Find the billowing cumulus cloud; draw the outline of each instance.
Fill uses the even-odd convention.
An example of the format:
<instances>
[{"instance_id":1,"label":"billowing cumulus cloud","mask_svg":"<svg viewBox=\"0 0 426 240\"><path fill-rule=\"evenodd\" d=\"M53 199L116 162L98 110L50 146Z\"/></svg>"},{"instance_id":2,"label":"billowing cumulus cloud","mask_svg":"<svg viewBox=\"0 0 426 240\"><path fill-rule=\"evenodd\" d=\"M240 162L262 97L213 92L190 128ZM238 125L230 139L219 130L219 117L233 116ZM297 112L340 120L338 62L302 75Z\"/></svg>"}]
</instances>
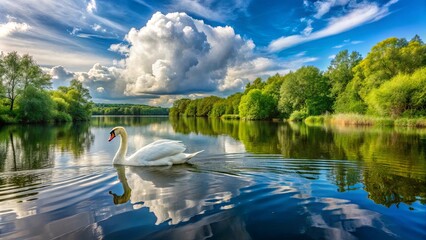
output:
<instances>
[{"instance_id":1,"label":"billowing cumulus cloud","mask_svg":"<svg viewBox=\"0 0 426 240\"><path fill-rule=\"evenodd\" d=\"M83 83L84 86L88 87L91 95L94 99L121 98L123 97L124 87L125 87L124 82L121 78L121 71L123 70L114 66L110 67L103 66L97 62L88 72L75 72L76 79Z\"/></svg>"},{"instance_id":2,"label":"billowing cumulus cloud","mask_svg":"<svg viewBox=\"0 0 426 240\"><path fill-rule=\"evenodd\" d=\"M235 33L232 27L226 26L213 27L191 17L184 13L171 13L166 15L156 12L145 26L138 30L133 27L125 37L126 42L111 45L109 50L121 53L122 59L113 60L114 66L107 66L97 63L87 72L78 72L72 73L73 77L82 82L84 86L89 88L90 93L95 101L104 102L110 100L125 102L135 102L155 105L170 106L176 100L184 97L195 98L211 95L226 96L235 92L244 90L244 86L258 77L266 78L277 73L284 74L299 67L305 63L315 61L317 58L307 57L302 55L290 56L286 59L282 59L258 56L255 52L255 44ZM50 71L55 73L56 79L62 79L71 76L64 68L56 67Z\"/></svg>"},{"instance_id":3,"label":"billowing cumulus cloud","mask_svg":"<svg viewBox=\"0 0 426 240\"><path fill-rule=\"evenodd\" d=\"M156 12L145 26L138 30L133 27L125 37L130 47L126 48L122 45L113 45L109 48L126 54L125 65L123 76L126 83L125 94L131 96L148 93L153 94L173 94L235 90L240 90L250 76L244 74L235 76L236 72L242 73L252 71L259 73L258 68L263 68L264 59L256 57L253 51L256 45L250 40L246 40L234 32L233 28L228 26L222 27L213 27L191 17L184 13L170 13L166 15Z\"/></svg>"},{"instance_id":4,"label":"billowing cumulus cloud","mask_svg":"<svg viewBox=\"0 0 426 240\"><path fill-rule=\"evenodd\" d=\"M60 86L69 86L69 82L70 82L73 77L74 79L74 73L67 70L62 66L56 66L52 68L47 72L52 76L52 87L55 89L59 87Z\"/></svg>"}]
</instances>

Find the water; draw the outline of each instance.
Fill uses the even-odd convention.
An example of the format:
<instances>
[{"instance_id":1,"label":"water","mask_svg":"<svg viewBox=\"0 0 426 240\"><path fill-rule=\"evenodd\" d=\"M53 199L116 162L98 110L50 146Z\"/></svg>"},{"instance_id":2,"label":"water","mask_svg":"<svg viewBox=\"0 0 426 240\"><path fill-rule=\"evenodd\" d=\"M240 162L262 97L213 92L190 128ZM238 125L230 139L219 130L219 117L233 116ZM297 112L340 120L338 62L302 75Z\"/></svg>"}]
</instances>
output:
<instances>
[{"instance_id":1,"label":"water","mask_svg":"<svg viewBox=\"0 0 426 240\"><path fill-rule=\"evenodd\" d=\"M0 127L0 239L48 239L53 238L74 239L269 239L426 239L426 129L389 129L316 126L271 122L222 121L215 119L171 119L163 117L94 117L89 123L53 125L9 126ZM191 160L191 164L169 167L114 167L111 163L120 141L107 142L110 129L118 125L125 126L129 134L129 153L157 139L165 138L182 140L188 147L187 152L206 150Z\"/></svg>"}]
</instances>

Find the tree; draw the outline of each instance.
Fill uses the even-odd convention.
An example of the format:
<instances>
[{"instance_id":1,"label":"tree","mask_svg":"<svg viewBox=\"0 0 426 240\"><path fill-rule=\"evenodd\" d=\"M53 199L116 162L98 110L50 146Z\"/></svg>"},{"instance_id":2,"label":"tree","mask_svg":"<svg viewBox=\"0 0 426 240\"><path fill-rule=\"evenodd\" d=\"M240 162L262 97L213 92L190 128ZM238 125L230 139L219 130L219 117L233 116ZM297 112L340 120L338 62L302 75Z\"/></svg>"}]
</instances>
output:
<instances>
[{"instance_id":1,"label":"tree","mask_svg":"<svg viewBox=\"0 0 426 240\"><path fill-rule=\"evenodd\" d=\"M84 88L82 84L82 83L77 80L73 79L70 84L70 87L68 87L67 96L71 99L69 109L69 114L72 116L73 120L87 120L91 115L92 102L90 101L91 97L88 89Z\"/></svg>"},{"instance_id":2,"label":"tree","mask_svg":"<svg viewBox=\"0 0 426 240\"><path fill-rule=\"evenodd\" d=\"M294 72L286 75L280 90L280 98L278 106L284 117L288 118L293 111L305 109L309 115L316 115L324 113L327 111L331 110L332 102L330 95L330 85L327 78L320 72L318 68L311 66L305 66Z\"/></svg>"},{"instance_id":3,"label":"tree","mask_svg":"<svg viewBox=\"0 0 426 240\"><path fill-rule=\"evenodd\" d=\"M197 114L197 109L198 101L199 101L201 100L198 99L190 101L186 108L184 115L189 116L196 116Z\"/></svg>"},{"instance_id":4,"label":"tree","mask_svg":"<svg viewBox=\"0 0 426 240\"><path fill-rule=\"evenodd\" d=\"M9 100L10 107L10 111L13 111L16 98L30 85L31 85L38 89L41 89L50 85L50 75L43 73L39 66L35 62L32 57L27 54L21 57L17 52L11 52L4 56L2 58L0 69L0 78L5 88L6 96Z\"/></svg>"},{"instance_id":5,"label":"tree","mask_svg":"<svg viewBox=\"0 0 426 240\"><path fill-rule=\"evenodd\" d=\"M264 89L262 88L266 85L264 84L266 83L262 82L262 79L258 77L259 78L257 78L252 82L254 83L247 83L246 87L245 88L244 94L247 94L250 90L255 89Z\"/></svg>"},{"instance_id":6,"label":"tree","mask_svg":"<svg viewBox=\"0 0 426 240\"><path fill-rule=\"evenodd\" d=\"M228 105L227 100L223 99L214 103L213 107L209 115L209 116L214 117L220 117L226 113L226 110Z\"/></svg>"},{"instance_id":7,"label":"tree","mask_svg":"<svg viewBox=\"0 0 426 240\"><path fill-rule=\"evenodd\" d=\"M325 75L330 81L331 87L330 91L333 98L335 98L344 91L348 83L352 80L353 76L352 70L362 59L361 55L357 52L353 51L349 56L348 50L344 50L339 52L331 62Z\"/></svg>"},{"instance_id":8,"label":"tree","mask_svg":"<svg viewBox=\"0 0 426 240\"><path fill-rule=\"evenodd\" d=\"M419 69L412 74L400 74L381 85L378 89L374 89L366 98L370 112L383 116L399 117L404 116L409 117L426 116L426 67L424 67Z\"/></svg>"},{"instance_id":9,"label":"tree","mask_svg":"<svg viewBox=\"0 0 426 240\"><path fill-rule=\"evenodd\" d=\"M274 110L275 108L273 115L275 116L279 115L278 104L280 96L280 91L284 78L282 77L277 73L277 74L268 78L266 84L262 90L263 93L272 97L274 101Z\"/></svg>"},{"instance_id":10,"label":"tree","mask_svg":"<svg viewBox=\"0 0 426 240\"><path fill-rule=\"evenodd\" d=\"M208 97L207 97L200 99L197 102L197 111L196 116L209 116L211 110L212 110L214 103L215 103L221 100L222 99L216 96L210 96Z\"/></svg>"},{"instance_id":11,"label":"tree","mask_svg":"<svg viewBox=\"0 0 426 240\"><path fill-rule=\"evenodd\" d=\"M409 42L404 38L389 38L382 41L375 45L368 54L366 58L361 61L354 69L354 81L359 82L356 84L360 87L358 91L361 98L365 100L370 91L378 87L383 83L400 73L413 73L416 69L425 65L426 61L426 45L422 43L421 39L416 37Z\"/></svg>"},{"instance_id":12,"label":"tree","mask_svg":"<svg viewBox=\"0 0 426 240\"><path fill-rule=\"evenodd\" d=\"M170 111L170 115L175 116L184 115L185 112L188 105L191 101L190 99L184 98L182 99L176 100L173 104L173 106Z\"/></svg>"},{"instance_id":13,"label":"tree","mask_svg":"<svg viewBox=\"0 0 426 240\"><path fill-rule=\"evenodd\" d=\"M344 91L338 96L334 107L337 112L355 112L363 114L367 109L367 102L372 100L367 100L371 91L378 88L383 84L399 74L411 74L417 69L426 65L426 46L418 36L416 36L408 42L406 39L390 38L384 40L375 45L364 59L360 61L358 65L353 68L353 79L349 82Z\"/></svg>"},{"instance_id":14,"label":"tree","mask_svg":"<svg viewBox=\"0 0 426 240\"><path fill-rule=\"evenodd\" d=\"M29 85L23 92L17 100L17 104L19 105L18 114L18 119L24 122L46 122L51 120L53 115L54 109L54 104L48 93L41 89L37 89L36 87Z\"/></svg>"},{"instance_id":15,"label":"tree","mask_svg":"<svg viewBox=\"0 0 426 240\"><path fill-rule=\"evenodd\" d=\"M71 81L71 82L69 87L60 86L57 91L52 91L52 96L54 100L57 104L57 111L61 112L65 107L66 113L70 115L74 121L85 120L89 119L92 110L93 104L90 100L91 98L89 90L83 87L82 83L75 79Z\"/></svg>"},{"instance_id":16,"label":"tree","mask_svg":"<svg viewBox=\"0 0 426 240\"><path fill-rule=\"evenodd\" d=\"M240 117L244 119L256 120L259 119L267 119L271 117L274 111L275 107L274 103L274 99L270 96L262 93L262 91L258 89L252 89L245 95L241 99L239 107Z\"/></svg>"}]
</instances>

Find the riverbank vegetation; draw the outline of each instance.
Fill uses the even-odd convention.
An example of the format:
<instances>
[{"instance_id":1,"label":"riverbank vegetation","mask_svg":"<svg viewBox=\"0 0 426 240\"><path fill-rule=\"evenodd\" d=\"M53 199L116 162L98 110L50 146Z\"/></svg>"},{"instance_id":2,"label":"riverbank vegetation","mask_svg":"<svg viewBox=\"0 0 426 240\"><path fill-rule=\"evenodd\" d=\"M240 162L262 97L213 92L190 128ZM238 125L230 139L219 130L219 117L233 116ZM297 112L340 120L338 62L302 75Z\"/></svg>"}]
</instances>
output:
<instances>
[{"instance_id":1,"label":"riverbank vegetation","mask_svg":"<svg viewBox=\"0 0 426 240\"><path fill-rule=\"evenodd\" d=\"M363 125L379 125L424 126L426 114L426 44L416 35L409 41L403 38L389 38L376 44L364 59L357 51L350 52L346 50L340 51L331 62L326 71L321 71L313 66L304 66L297 70L282 76L278 74L268 78L264 81L259 78L246 85L244 92L234 94L226 98L220 98L212 96L199 99L181 99L176 101L170 111L171 116L202 116L217 117L238 115L242 119L263 119L282 118L294 121L323 122L325 118L346 124ZM314 118L308 116L325 116Z\"/></svg>"},{"instance_id":2,"label":"riverbank vegetation","mask_svg":"<svg viewBox=\"0 0 426 240\"><path fill-rule=\"evenodd\" d=\"M90 95L88 89L84 88L81 82L74 80L70 81L70 86L62 86L55 90L49 90L51 83L51 76L43 71L28 54L21 56L16 52L11 52L0 56L0 123L12 123L19 122L28 123L32 122L71 121L87 120L91 115L92 104Z\"/></svg>"},{"instance_id":3,"label":"riverbank vegetation","mask_svg":"<svg viewBox=\"0 0 426 240\"><path fill-rule=\"evenodd\" d=\"M169 111L169 109L168 108L156 107L146 105L134 104L113 104L95 103L93 107L92 114L95 115L168 115Z\"/></svg>"}]
</instances>

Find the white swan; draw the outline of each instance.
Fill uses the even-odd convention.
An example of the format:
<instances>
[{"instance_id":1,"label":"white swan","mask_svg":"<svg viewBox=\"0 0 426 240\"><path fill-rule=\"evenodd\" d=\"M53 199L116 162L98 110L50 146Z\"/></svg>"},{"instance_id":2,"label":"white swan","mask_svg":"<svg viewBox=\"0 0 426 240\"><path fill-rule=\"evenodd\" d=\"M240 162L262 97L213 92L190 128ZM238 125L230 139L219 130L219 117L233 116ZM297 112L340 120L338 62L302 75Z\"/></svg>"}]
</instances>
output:
<instances>
[{"instance_id":1,"label":"white swan","mask_svg":"<svg viewBox=\"0 0 426 240\"><path fill-rule=\"evenodd\" d=\"M138 166L162 166L166 165L170 166L174 164L182 164L186 162L193 157L202 151L197 152L188 154L189 153L183 153L186 148L180 141L163 139L154 142L143 147L130 156L126 158L127 148L127 133L124 127L116 127L111 130L109 140L110 141L117 136L121 136L120 146L113 160L113 164L121 165Z\"/></svg>"}]
</instances>

